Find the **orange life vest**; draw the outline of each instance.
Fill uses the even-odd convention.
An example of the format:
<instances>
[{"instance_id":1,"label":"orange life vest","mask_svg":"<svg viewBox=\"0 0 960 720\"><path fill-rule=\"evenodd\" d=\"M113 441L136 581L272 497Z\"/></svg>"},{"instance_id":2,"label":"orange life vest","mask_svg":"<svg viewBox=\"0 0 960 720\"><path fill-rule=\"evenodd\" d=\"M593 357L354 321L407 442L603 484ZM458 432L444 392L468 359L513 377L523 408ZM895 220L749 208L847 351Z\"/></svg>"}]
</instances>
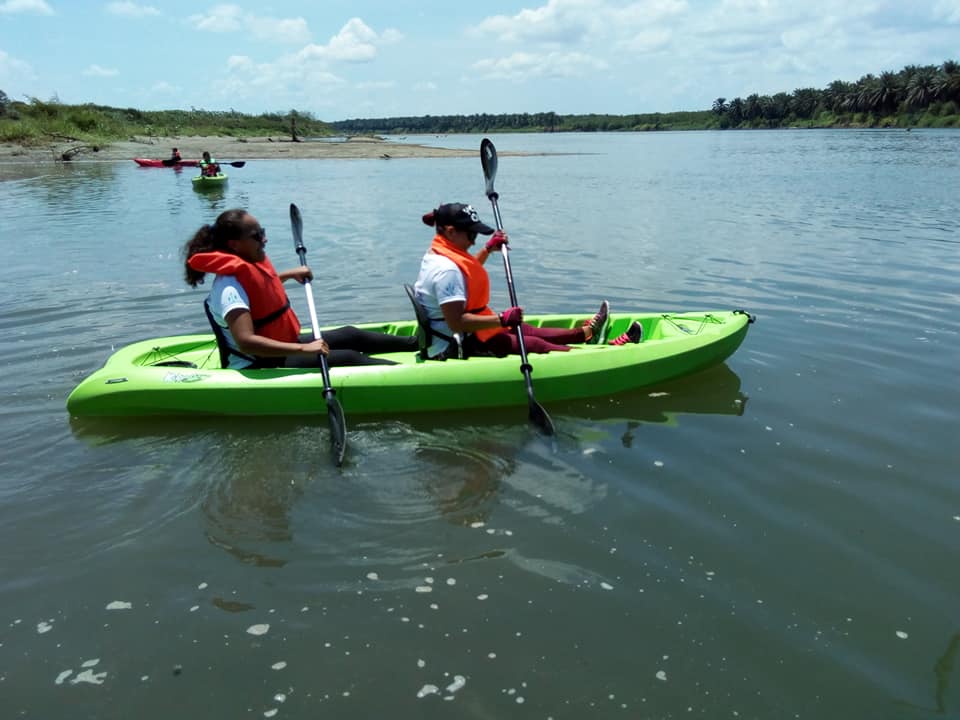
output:
<instances>
[{"instance_id":1,"label":"orange life vest","mask_svg":"<svg viewBox=\"0 0 960 720\"><path fill-rule=\"evenodd\" d=\"M300 323L290 304L282 283L269 257L258 263L251 263L233 254L220 251L195 253L187 261L192 270L236 276L248 296L254 327L259 335L286 342L298 342L300 330Z\"/></svg>"},{"instance_id":2,"label":"orange life vest","mask_svg":"<svg viewBox=\"0 0 960 720\"><path fill-rule=\"evenodd\" d=\"M480 315L495 315L494 311L488 307L490 292L489 276L481 263L473 256L456 246L442 235L437 234L432 241L431 248L433 252L449 259L457 265L464 277L467 295L466 302L467 312ZM485 341L499 333L505 332L505 328L487 328L472 332L481 341Z\"/></svg>"}]
</instances>

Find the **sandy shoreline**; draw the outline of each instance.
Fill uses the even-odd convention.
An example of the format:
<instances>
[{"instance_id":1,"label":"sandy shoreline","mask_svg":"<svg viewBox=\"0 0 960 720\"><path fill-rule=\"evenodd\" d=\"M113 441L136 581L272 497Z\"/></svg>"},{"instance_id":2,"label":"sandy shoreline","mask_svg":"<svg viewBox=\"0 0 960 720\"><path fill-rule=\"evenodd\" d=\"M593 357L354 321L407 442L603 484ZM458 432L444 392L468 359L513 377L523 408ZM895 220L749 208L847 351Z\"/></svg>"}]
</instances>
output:
<instances>
[{"instance_id":1,"label":"sandy shoreline","mask_svg":"<svg viewBox=\"0 0 960 720\"><path fill-rule=\"evenodd\" d=\"M178 147L184 159L198 158L205 149L216 158L225 161L256 159L290 158L295 159L398 158L469 157L479 155L479 142L476 150L466 150L430 147L409 143L395 143L372 137L353 137L341 142L292 142L289 137L250 138L216 137L139 137L111 143L96 150L81 143L59 140L43 146L29 147L0 142L0 163L26 163L63 162L64 152L71 157L70 162L111 162L131 160L135 157L154 158L168 158L173 147Z\"/></svg>"}]
</instances>

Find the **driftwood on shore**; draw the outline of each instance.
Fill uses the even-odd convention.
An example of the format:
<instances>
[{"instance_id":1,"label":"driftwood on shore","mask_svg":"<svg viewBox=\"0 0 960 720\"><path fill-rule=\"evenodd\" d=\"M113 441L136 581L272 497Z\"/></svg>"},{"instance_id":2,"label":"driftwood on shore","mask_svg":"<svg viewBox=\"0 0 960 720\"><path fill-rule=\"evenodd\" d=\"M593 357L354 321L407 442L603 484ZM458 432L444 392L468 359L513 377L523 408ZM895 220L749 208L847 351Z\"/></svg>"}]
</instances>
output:
<instances>
[{"instance_id":1,"label":"driftwood on shore","mask_svg":"<svg viewBox=\"0 0 960 720\"><path fill-rule=\"evenodd\" d=\"M80 145L69 148L61 152L60 157L61 161L71 161L77 156L83 153L92 152L97 153L100 149L98 145L87 145Z\"/></svg>"}]
</instances>

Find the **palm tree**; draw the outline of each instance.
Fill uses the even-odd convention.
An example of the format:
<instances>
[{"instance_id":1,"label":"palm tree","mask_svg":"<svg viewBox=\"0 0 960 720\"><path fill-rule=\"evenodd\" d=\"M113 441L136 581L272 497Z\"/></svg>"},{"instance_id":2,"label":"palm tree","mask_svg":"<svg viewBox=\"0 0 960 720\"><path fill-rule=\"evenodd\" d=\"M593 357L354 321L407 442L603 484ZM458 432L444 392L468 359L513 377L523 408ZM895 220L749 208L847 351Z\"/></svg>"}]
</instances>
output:
<instances>
[{"instance_id":1,"label":"palm tree","mask_svg":"<svg viewBox=\"0 0 960 720\"><path fill-rule=\"evenodd\" d=\"M794 91L790 101L790 110L797 118L808 119L812 118L819 103L820 91L814 88L802 88Z\"/></svg>"},{"instance_id":2,"label":"palm tree","mask_svg":"<svg viewBox=\"0 0 960 720\"><path fill-rule=\"evenodd\" d=\"M902 88L899 75L884 70L881 74L876 84L872 105L878 110L885 113L889 113L895 110L902 98Z\"/></svg>"},{"instance_id":3,"label":"palm tree","mask_svg":"<svg viewBox=\"0 0 960 720\"><path fill-rule=\"evenodd\" d=\"M714 113L718 115L722 115L726 112L727 108L726 102L726 98L720 97L714 101L712 109Z\"/></svg>"},{"instance_id":4,"label":"palm tree","mask_svg":"<svg viewBox=\"0 0 960 720\"><path fill-rule=\"evenodd\" d=\"M739 125L744 116L744 103L742 99L737 97L730 101L727 111L730 121L732 125Z\"/></svg>"},{"instance_id":5,"label":"palm tree","mask_svg":"<svg viewBox=\"0 0 960 720\"><path fill-rule=\"evenodd\" d=\"M935 84L938 99L945 101L949 101L960 102L960 63L951 60L947 60L941 65L940 72L937 76Z\"/></svg>"},{"instance_id":6,"label":"palm tree","mask_svg":"<svg viewBox=\"0 0 960 720\"><path fill-rule=\"evenodd\" d=\"M856 91L855 86L851 83L846 81L834 80L827 88L824 94L825 107L835 113L853 110L853 108Z\"/></svg>"},{"instance_id":7,"label":"palm tree","mask_svg":"<svg viewBox=\"0 0 960 720\"><path fill-rule=\"evenodd\" d=\"M878 79L872 74L867 74L859 79L856 84L856 91L854 109L861 112L873 112L876 108L874 103L878 96Z\"/></svg>"},{"instance_id":8,"label":"palm tree","mask_svg":"<svg viewBox=\"0 0 960 720\"><path fill-rule=\"evenodd\" d=\"M937 89L936 85L937 71L936 66L924 66L915 69L907 81L905 101L910 108L926 108L937 96Z\"/></svg>"},{"instance_id":9,"label":"palm tree","mask_svg":"<svg viewBox=\"0 0 960 720\"><path fill-rule=\"evenodd\" d=\"M769 98L765 108L764 115L767 120L770 127L776 127L789 115L790 96L784 92L780 92Z\"/></svg>"}]
</instances>

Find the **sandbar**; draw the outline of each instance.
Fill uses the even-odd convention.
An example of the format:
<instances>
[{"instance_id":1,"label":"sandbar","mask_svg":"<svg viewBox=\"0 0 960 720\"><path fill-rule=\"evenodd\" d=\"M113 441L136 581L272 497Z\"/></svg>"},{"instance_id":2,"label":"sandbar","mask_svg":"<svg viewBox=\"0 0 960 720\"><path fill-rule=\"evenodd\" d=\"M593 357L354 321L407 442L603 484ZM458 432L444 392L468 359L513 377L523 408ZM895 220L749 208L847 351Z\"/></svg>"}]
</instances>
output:
<instances>
[{"instance_id":1,"label":"sandbar","mask_svg":"<svg viewBox=\"0 0 960 720\"><path fill-rule=\"evenodd\" d=\"M473 157L479 153L479 138L476 149L470 150L427 146L411 142L392 142L375 136L352 136L329 141L305 140L295 142L289 137L235 137L219 136L197 137L157 137L137 136L124 141L115 141L99 146L66 139L54 139L48 144L28 146L0 142L0 163L89 162L114 162L139 158L169 159L172 147L177 147L184 159L198 159L204 151L209 151L218 161L231 161L254 159L365 159L460 157Z\"/></svg>"}]
</instances>

